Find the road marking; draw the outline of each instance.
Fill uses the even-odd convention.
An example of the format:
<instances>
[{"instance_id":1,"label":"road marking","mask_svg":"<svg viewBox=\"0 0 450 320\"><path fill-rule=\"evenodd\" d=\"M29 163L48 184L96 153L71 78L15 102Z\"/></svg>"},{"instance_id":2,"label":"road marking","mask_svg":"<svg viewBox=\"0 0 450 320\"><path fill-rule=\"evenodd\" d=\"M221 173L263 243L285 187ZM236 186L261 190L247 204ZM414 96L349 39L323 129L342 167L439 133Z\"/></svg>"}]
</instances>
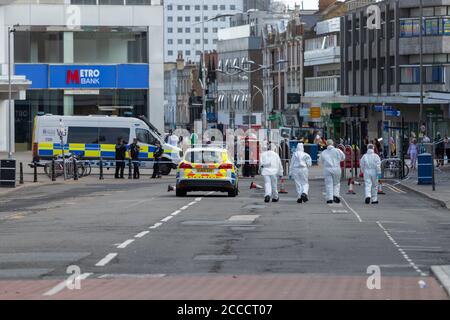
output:
<instances>
[{"instance_id":1,"label":"road marking","mask_svg":"<svg viewBox=\"0 0 450 320\"><path fill-rule=\"evenodd\" d=\"M135 278L139 279L152 278L161 278L166 276L166 274L104 274L100 276L97 278L102 279L107 279L126 278Z\"/></svg>"},{"instance_id":2,"label":"road marking","mask_svg":"<svg viewBox=\"0 0 450 320\"><path fill-rule=\"evenodd\" d=\"M67 280L65 280L61 282L48 291L43 294L45 296L52 296L67 288ZM80 280L79 281L87 279L88 277L92 275L92 273L84 273L75 278L74 281Z\"/></svg>"},{"instance_id":3,"label":"road marking","mask_svg":"<svg viewBox=\"0 0 450 320\"><path fill-rule=\"evenodd\" d=\"M163 224L159 222L157 223L156 223L152 226L148 228L150 229L155 229L161 226Z\"/></svg>"},{"instance_id":4,"label":"road marking","mask_svg":"<svg viewBox=\"0 0 450 320\"><path fill-rule=\"evenodd\" d=\"M191 206L197 203L198 202L194 201L190 203L189 202L188 206Z\"/></svg>"},{"instance_id":5,"label":"road marking","mask_svg":"<svg viewBox=\"0 0 450 320\"><path fill-rule=\"evenodd\" d=\"M170 215L174 216L179 215L177 214L181 213L181 210L178 210L174 212Z\"/></svg>"},{"instance_id":6,"label":"road marking","mask_svg":"<svg viewBox=\"0 0 450 320\"><path fill-rule=\"evenodd\" d=\"M125 241L121 244L117 246L117 248L122 249L126 248L129 245L135 241L135 239L129 239Z\"/></svg>"},{"instance_id":7,"label":"road marking","mask_svg":"<svg viewBox=\"0 0 450 320\"><path fill-rule=\"evenodd\" d=\"M135 234L135 238L141 238L148 234L150 231L144 231L140 233L139 232L136 236Z\"/></svg>"},{"instance_id":8,"label":"road marking","mask_svg":"<svg viewBox=\"0 0 450 320\"><path fill-rule=\"evenodd\" d=\"M351 212L356 216L359 221L360 222L362 223L363 221L358 213L351 207L350 206L344 198L341 198L342 200Z\"/></svg>"},{"instance_id":9,"label":"road marking","mask_svg":"<svg viewBox=\"0 0 450 320\"><path fill-rule=\"evenodd\" d=\"M200 197L198 198L196 198L195 201L198 202L202 200L202 198Z\"/></svg>"},{"instance_id":10,"label":"road marking","mask_svg":"<svg viewBox=\"0 0 450 320\"><path fill-rule=\"evenodd\" d=\"M181 207L179 210L186 210L189 206L186 205L186 206Z\"/></svg>"},{"instance_id":11,"label":"road marking","mask_svg":"<svg viewBox=\"0 0 450 320\"><path fill-rule=\"evenodd\" d=\"M348 210L342 209L344 210L332 210L332 213L348 213Z\"/></svg>"},{"instance_id":12,"label":"road marking","mask_svg":"<svg viewBox=\"0 0 450 320\"><path fill-rule=\"evenodd\" d=\"M404 248L403 250L399 245L396 245L396 243L392 236L391 236L389 232L380 222L381 221L376 221L377 225L381 228L389 240L395 245L397 249L401 254L405 260L409 263L412 268L422 276L427 276L412 260L405 252Z\"/></svg>"},{"instance_id":13,"label":"road marking","mask_svg":"<svg viewBox=\"0 0 450 320\"><path fill-rule=\"evenodd\" d=\"M254 222L258 217L259 219L260 215L234 215L236 216L232 216L227 220L230 221L243 221Z\"/></svg>"},{"instance_id":14,"label":"road marking","mask_svg":"<svg viewBox=\"0 0 450 320\"><path fill-rule=\"evenodd\" d=\"M96 264L95 266L101 267L106 265L107 264L119 254L116 253L110 253L107 255Z\"/></svg>"},{"instance_id":15,"label":"road marking","mask_svg":"<svg viewBox=\"0 0 450 320\"><path fill-rule=\"evenodd\" d=\"M159 221L166 222L173 218L173 216L168 216L163 219Z\"/></svg>"}]
</instances>

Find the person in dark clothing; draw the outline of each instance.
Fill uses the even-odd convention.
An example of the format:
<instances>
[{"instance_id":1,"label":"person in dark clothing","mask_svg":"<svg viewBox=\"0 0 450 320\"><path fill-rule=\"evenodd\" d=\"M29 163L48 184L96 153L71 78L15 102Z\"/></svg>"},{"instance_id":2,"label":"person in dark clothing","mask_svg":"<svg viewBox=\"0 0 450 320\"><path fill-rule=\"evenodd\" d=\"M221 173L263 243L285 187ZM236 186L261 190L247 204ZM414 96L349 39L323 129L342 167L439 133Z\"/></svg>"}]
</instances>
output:
<instances>
[{"instance_id":1,"label":"person in dark clothing","mask_svg":"<svg viewBox=\"0 0 450 320\"><path fill-rule=\"evenodd\" d=\"M115 147L115 157L116 163L115 178L118 179L123 179L124 177L125 161L127 148L124 142L123 138L118 138L118 141Z\"/></svg>"},{"instance_id":2,"label":"person in dark clothing","mask_svg":"<svg viewBox=\"0 0 450 320\"><path fill-rule=\"evenodd\" d=\"M435 140L435 150L437 165L437 167L445 165L444 164L444 159L445 147L445 143L443 139L441 137L440 133L438 132L436 137Z\"/></svg>"},{"instance_id":3,"label":"person in dark clothing","mask_svg":"<svg viewBox=\"0 0 450 320\"><path fill-rule=\"evenodd\" d=\"M160 167L160 160L164 152L159 141L157 141L155 145L156 145L156 149L155 149L153 154L154 156L154 160L153 173L151 178L153 179L157 178L161 178Z\"/></svg>"},{"instance_id":4,"label":"person in dark clothing","mask_svg":"<svg viewBox=\"0 0 450 320\"><path fill-rule=\"evenodd\" d=\"M130 155L133 162L133 179L138 179L140 178L139 163L139 158L140 146L138 145L138 141L135 137L132 144L130 144Z\"/></svg>"},{"instance_id":5,"label":"person in dark clothing","mask_svg":"<svg viewBox=\"0 0 450 320\"><path fill-rule=\"evenodd\" d=\"M366 137L364 140L363 144L361 148L361 155L365 155L367 152L369 143L369 139Z\"/></svg>"}]
</instances>

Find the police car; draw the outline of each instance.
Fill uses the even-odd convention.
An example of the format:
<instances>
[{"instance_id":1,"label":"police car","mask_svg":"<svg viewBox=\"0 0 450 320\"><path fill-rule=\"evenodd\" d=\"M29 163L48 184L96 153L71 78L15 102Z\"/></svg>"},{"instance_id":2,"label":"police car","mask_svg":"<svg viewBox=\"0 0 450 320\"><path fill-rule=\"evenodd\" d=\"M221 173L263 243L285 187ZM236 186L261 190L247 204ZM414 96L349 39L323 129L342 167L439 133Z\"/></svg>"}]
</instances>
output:
<instances>
[{"instance_id":1,"label":"police car","mask_svg":"<svg viewBox=\"0 0 450 320\"><path fill-rule=\"evenodd\" d=\"M238 186L238 175L236 169L225 148L212 145L207 145L203 146L195 146L186 151L183 159L178 166L176 180L176 196L186 196L187 192L194 191L212 191L227 192L229 197L236 197L239 191Z\"/></svg>"}]
</instances>

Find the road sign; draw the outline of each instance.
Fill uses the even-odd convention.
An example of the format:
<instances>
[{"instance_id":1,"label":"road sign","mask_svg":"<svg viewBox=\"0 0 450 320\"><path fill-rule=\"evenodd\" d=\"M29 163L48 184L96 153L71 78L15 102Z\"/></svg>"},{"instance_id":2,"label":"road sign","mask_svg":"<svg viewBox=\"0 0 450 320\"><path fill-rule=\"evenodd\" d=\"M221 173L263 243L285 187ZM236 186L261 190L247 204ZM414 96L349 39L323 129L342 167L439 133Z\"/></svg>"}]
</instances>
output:
<instances>
[{"instance_id":1,"label":"road sign","mask_svg":"<svg viewBox=\"0 0 450 320\"><path fill-rule=\"evenodd\" d=\"M401 112L398 110L387 110L386 112L385 110L385 115L389 117L399 117L401 116Z\"/></svg>"}]
</instances>

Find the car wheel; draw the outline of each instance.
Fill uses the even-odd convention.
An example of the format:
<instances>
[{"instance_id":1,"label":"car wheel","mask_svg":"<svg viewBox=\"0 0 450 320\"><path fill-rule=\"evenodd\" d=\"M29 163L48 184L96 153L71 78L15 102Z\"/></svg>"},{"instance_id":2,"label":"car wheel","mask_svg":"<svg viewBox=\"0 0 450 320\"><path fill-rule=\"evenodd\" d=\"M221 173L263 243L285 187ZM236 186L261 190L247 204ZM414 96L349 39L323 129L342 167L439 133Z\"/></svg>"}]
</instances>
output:
<instances>
[{"instance_id":1,"label":"car wheel","mask_svg":"<svg viewBox=\"0 0 450 320\"><path fill-rule=\"evenodd\" d=\"M163 163L165 164L160 164L160 172L161 174L166 176L169 175L172 169L171 165L167 163ZM165 161L169 161L166 159L162 160Z\"/></svg>"},{"instance_id":2,"label":"car wheel","mask_svg":"<svg viewBox=\"0 0 450 320\"><path fill-rule=\"evenodd\" d=\"M234 190L228 191L228 197L236 197L238 194L238 189L236 188L232 189Z\"/></svg>"},{"instance_id":3,"label":"car wheel","mask_svg":"<svg viewBox=\"0 0 450 320\"><path fill-rule=\"evenodd\" d=\"M187 195L187 191L183 189L176 188L176 196L179 197L185 197Z\"/></svg>"}]
</instances>

